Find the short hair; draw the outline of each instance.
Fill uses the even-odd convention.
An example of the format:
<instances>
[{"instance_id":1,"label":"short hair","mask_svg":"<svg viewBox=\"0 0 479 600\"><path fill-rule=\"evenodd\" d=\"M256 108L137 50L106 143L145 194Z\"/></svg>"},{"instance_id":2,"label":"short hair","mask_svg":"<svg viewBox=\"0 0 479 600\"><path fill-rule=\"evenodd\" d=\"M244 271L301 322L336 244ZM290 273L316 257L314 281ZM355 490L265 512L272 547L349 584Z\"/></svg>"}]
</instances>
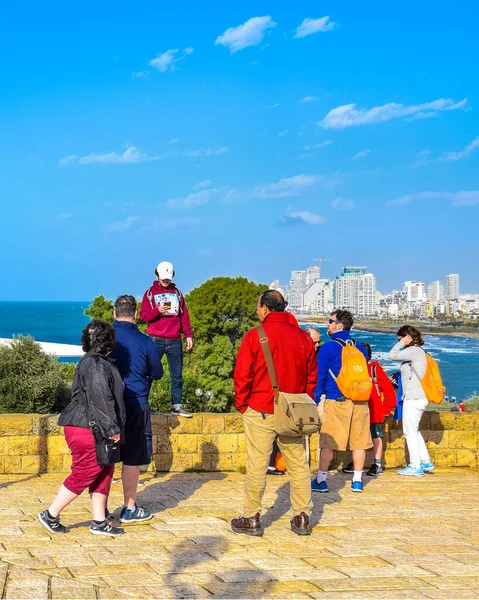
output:
<instances>
[{"instance_id":1,"label":"short hair","mask_svg":"<svg viewBox=\"0 0 479 600\"><path fill-rule=\"evenodd\" d=\"M115 346L116 336L115 328L111 325L105 322L97 320L92 320L83 330L81 340L82 348L84 352L88 352L92 351L97 353L106 355L113 351Z\"/></svg>"},{"instance_id":2,"label":"short hair","mask_svg":"<svg viewBox=\"0 0 479 600\"><path fill-rule=\"evenodd\" d=\"M121 317L134 318L136 311L137 306L136 299L131 295L120 295L116 300L114 304L114 309L117 317Z\"/></svg>"},{"instance_id":3,"label":"short hair","mask_svg":"<svg viewBox=\"0 0 479 600\"><path fill-rule=\"evenodd\" d=\"M339 309L332 312L330 316L336 316L336 321L342 324L345 330L349 330L352 328L354 321L352 313L347 310Z\"/></svg>"},{"instance_id":4,"label":"short hair","mask_svg":"<svg viewBox=\"0 0 479 600\"><path fill-rule=\"evenodd\" d=\"M412 345L421 346L425 343L421 333L418 329L410 325L403 325L398 331L396 335L401 337L408 336L412 337Z\"/></svg>"},{"instance_id":5,"label":"short hair","mask_svg":"<svg viewBox=\"0 0 479 600\"><path fill-rule=\"evenodd\" d=\"M368 360L371 360L372 356L372 351L371 347L369 343L364 342L360 341L361 345L365 348L368 356Z\"/></svg>"},{"instance_id":6,"label":"short hair","mask_svg":"<svg viewBox=\"0 0 479 600\"><path fill-rule=\"evenodd\" d=\"M321 335L319 330L315 327L309 327L305 329L306 333L308 333L308 335L311 335L312 331L313 332L319 333L318 334L321 339Z\"/></svg>"},{"instance_id":7,"label":"short hair","mask_svg":"<svg viewBox=\"0 0 479 600\"><path fill-rule=\"evenodd\" d=\"M288 304L285 300L281 293L276 290L267 290L261 294L259 301L260 306L266 306L270 312L284 312Z\"/></svg>"}]
</instances>

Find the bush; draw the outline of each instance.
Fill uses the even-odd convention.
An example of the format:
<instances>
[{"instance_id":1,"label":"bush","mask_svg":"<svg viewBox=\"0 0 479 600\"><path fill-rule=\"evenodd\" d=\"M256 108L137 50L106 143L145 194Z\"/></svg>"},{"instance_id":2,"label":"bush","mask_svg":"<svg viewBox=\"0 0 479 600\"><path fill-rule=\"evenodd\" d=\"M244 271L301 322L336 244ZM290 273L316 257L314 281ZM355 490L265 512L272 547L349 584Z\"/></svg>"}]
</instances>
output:
<instances>
[{"instance_id":1,"label":"bush","mask_svg":"<svg viewBox=\"0 0 479 600\"><path fill-rule=\"evenodd\" d=\"M44 414L60 412L70 401L71 391L66 381L64 369L53 356L46 354L38 343L31 337L17 336L9 344L0 347L0 413L40 413Z\"/></svg>"}]
</instances>

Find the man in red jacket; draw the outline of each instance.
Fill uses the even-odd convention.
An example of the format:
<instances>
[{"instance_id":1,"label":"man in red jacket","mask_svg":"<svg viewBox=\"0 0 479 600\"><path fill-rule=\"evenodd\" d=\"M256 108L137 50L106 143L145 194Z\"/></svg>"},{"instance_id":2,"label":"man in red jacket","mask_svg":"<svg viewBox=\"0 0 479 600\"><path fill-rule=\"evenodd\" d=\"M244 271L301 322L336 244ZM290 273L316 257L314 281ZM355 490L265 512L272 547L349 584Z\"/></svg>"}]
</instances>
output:
<instances>
[{"instance_id":1,"label":"man in red jacket","mask_svg":"<svg viewBox=\"0 0 479 600\"><path fill-rule=\"evenodd\" d=\"M231 520L232 532L258 536L263 534L260 522L261 502L266 484L266 474L274 440L277 438L279 448L285 460L290 479L290 495L293 512L290 529L299 535L311 535L309 520L312 507L309 467L302 437L294 438L278 435L274 426L274 400L272 387L257 329L252 329L245 336L241 344L236 361L234 377L236 407L243 415L244 433L247 459L244 498L244 516ZM286 303L282 295L273 289L261 294L257 304L257 313L266 333L272 354L280 390L287 393L308 393L312 398L317 381L317 362L313 342L309 335L296 326L291 324L285 311Z\"/></svg>"},{"instance_id":2,"label":"man in red jacket","mask_svg":"<svg viewBox=\"0 0 479 600\"><path fill-rule=\"evenodd\" d=\"M189 314L183 295L172 281L175 274L173 266L170 262L160 262L155 271L157 278L146 292L143 297L140 313L141 320L147 323L147 332L155 343L161 360L164 354L166 354L171 379L172 413L184 417L191 417L191 414L182 407L182 370L183 364L182 333L186 338L186 350L190 351L193 347L193 342Z\"/></svg>"}]
</instances>

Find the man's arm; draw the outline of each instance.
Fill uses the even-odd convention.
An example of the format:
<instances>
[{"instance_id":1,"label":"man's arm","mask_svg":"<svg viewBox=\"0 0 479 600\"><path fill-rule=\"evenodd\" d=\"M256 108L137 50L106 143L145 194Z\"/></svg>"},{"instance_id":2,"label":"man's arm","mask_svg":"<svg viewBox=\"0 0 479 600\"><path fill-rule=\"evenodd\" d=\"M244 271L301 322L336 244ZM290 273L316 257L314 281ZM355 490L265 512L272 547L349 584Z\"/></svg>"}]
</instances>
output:
<instances>
[{"instance_id":1,"label":"man's arm","mask_svg":"<svg viewBox=\"0 0 479 600\"><path fill-rule=\"evenodd\" d=\"M140 317L143 322L149 323L156 320L162 316L155 305L153 297L152 296L151 301L148 297L148 289L144 295L142 301L140 312Z\"/></svg>"},{"instance_id":2,"label":"man's arm","mask_svg":"<svg viewBox=\"0 0 479 600\"><path fill-rule=\"evenodd\" d=\"M153 341L149 338L147 346L148 372L148 377L150 381L157 380L161 379L164 373L163 367L156 347Z\"/></svg>"},{"instance_id":3,"label":"man's arm","mask_svg":"<svg viewBox=\"0 0 479 600\"><path fill-rule=\"evenodd\" d=\"M235 399L235 405L238 411L242 413L248 408L248 400L252 389L254 370L254 358L253 351L250 345L251 336L249 331L243 339L239 349L235 364L234 377Z\"/></svg>"},{"instance_id":4,"label":"man's arm","mask_svg":"<svg viewBox=\"0 0 479 600\"><path fill-rule=\"evenodd\" d=\"M317 363L318 369L318 376L317 385L314 394L314 401L319 404L322 394L325 393L325 387L328 374L329 370L329 347L325 344L321 349L318 355Z\"/></svg>"},{"instance_id":5,"label":"man's arm","mask_svg":"<svg viewBox=\"0 0 479 600\"><path fill-rule=\"evenodd\" d=\"M318 364L314 344L309 337L310 342L311 342L309 351L307 355L307 374L306 393L312 398L314 398L318 377Z\"/></svg>"}]
</instances>

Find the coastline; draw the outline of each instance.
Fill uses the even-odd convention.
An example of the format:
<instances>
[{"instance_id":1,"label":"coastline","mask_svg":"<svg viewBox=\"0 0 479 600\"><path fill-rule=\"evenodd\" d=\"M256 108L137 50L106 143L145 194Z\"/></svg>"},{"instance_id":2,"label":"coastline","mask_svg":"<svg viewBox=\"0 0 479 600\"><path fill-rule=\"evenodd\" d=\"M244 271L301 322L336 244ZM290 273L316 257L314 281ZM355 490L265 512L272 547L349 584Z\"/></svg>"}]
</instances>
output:
<instances>
[{"instance_id":1,"label":"coastline","mask_svg":"<svg viewBox=\"0 0 479 600\"><path fill-rule=\"evenodd\" d=\"M475 339L479 339L479 333L471 332L448 332L443 330L437 329L431 331L429 330L421 329L422 334L426 336L431 335L441 337L458 337ZM360 331L375 333L384 333L395 334L398 329L399 325L394 327L386 327L372 326L359 323L354 325L353 329Z\"/></svg>"}]
</instances>

